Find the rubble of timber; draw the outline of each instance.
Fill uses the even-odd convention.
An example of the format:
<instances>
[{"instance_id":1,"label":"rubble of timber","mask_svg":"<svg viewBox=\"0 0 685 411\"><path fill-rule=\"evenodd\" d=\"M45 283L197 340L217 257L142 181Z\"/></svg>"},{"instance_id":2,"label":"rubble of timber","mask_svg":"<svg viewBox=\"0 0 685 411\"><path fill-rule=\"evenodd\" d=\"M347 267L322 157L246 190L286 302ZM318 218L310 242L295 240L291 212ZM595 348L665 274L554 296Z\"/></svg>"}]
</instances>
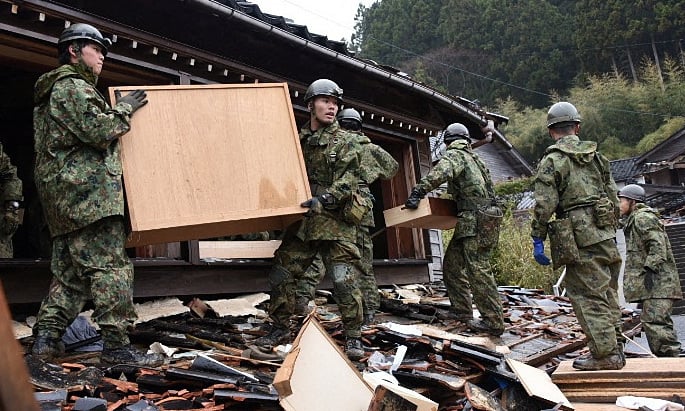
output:
<instances>
[{"instance_id":1,"label":"rubble of timber","mask_svg":"<svg viewBox=\"0 0 685 411\"><path fill-rule=\"evenodd\" d=\"M499 287L505 314L506 331L501 337L473 334L451 314L449 301L442 283L384 288L376 324L364 328L362 335L366 356L357 362L350 362L340 350L344 343L341 321L330 294L322 291L311 316L293 321L294 342L267 352L251 343L269 330L265 311L269 296L258 294L226 300L204 301L196 298L186 304L172 298L171 308L147 310L138 306L142 320L130 334L131 342L166 354L166 364L156 369L100 365L98 351L81 351L99 338L92 330L82 341L68 344L66 356L50 363L26 356L26 363L42 410L95 410L118 411L158 410L332 410L367 409L371 411L440 410L583 410L586 404L613 404L619 395L642 395L681 403L685 382L685 358L663 359L646 358L648 351L626 349L629 364L620 372L580 372L572 369L569 361L586 352L585 339L568 299L518 287ZM638 313L623 311L623 331L629 338L640 332ZM30 353L31 336L20 340ZM650 383L644 383L644 373L649 375Z\"/></svg>"}]
</instances>

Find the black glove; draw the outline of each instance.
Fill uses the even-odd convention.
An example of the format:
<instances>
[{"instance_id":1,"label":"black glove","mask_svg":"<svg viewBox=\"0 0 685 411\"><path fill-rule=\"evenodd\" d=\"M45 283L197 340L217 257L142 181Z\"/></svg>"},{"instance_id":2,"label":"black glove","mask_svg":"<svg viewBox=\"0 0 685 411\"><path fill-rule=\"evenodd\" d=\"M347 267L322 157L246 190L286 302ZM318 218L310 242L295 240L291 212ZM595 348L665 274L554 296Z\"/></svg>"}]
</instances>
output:
<instances>
[{"instance_id":1,"label":"black glove","mask_svg":"<svg viewBox=\"0 0 685 411\"><path fill-rule=\"evenodd\" d=\"M313 197L305 202L301 203L301 207L305 207L310 209L305 215L309 216L322 213L323 209L330 209L335 207L336 201L335 197L329 193L325 193L318 196Z\"/></svg>"},{"instance_id":2,"label":"black glove","mask_svg":"<svg viewBox=\"0 0 685 411\"><path fill-rule=\"evenodd\" d=\"M414 186L409 197L405 203L405 207L409 209L417 209L422 198L425 197L426 193L423 189L420 189Z\"/></svg>"},{"instance_id":3,"label":"black glove","mask_svg":"<svg viewBox=\"0 0 685 411\"><path fill-rule=\"evenodd\" d=\"M121 103L126 103L131 105L132 109L130 114L132 114L147 103L147 96L145 90L139 89L133 91L126 95L122 97L120 91L116 90L115 93L116 100L116 104Z\"/></svg>"},{"instance_id":4,"label":"black glove","mask_svg":"<svg viewBox=\"0 0 685 411\"><path fill-rule=\"evenodd\" d=\"M652 269L648 267L644 267L644 284L646 289L648 290L652 290L654 286L655 278L657 273Z\"/></svg>"}]
</instances>

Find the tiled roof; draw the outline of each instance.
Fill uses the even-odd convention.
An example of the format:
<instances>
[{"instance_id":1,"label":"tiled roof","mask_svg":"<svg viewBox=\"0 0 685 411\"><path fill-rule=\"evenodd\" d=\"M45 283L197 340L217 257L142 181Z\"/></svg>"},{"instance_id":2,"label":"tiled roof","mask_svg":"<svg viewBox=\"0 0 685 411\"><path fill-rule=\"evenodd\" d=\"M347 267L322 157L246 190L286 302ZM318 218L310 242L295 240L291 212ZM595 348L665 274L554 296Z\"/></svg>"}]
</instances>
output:
<instances>
[{"instance_id":1,"label":"tiled roof","mask_svg":"<svg viewBox=\"0 0 685 411\"><path fill-rule=\"evenodd\" d=\"M307 26L293 23L284 17L270 14L262 12L258 4L246 1L226 0L216 0L217 2L239 11L298 36L343 54L353 56L354 54L348 50L345 42L329 40L325 35L310 33Z\"/></svg>"},{"instance_id":2,"label":"tiled roof","mask_svg":"<svg viewBox=\"0 0 685 411\"><path fill-rule=\"evenodd\" d=\"M638 157L632 157L630 158L622 159L610 161L610 165L612 176L616 182L620 182L625 181L631 179L636 176L639 172L639 168L637 166L637 161Z\"/></svg>"}]
</instances>

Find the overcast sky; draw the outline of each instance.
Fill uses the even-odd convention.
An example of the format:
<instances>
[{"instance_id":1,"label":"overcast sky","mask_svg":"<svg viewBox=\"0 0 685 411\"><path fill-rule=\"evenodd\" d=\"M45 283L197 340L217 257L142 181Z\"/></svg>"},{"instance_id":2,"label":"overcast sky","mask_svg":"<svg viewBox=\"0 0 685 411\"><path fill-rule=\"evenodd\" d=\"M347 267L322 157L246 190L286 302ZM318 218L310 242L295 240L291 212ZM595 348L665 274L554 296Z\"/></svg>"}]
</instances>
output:
<instances>
[{"instance_id":1,"label":"overcast sky","mask_svg":"<svg viewBox=\"0 0 685 411\"><path fill-rule=\"evenodd\" d=\"M292 20L297 24L306 25L310 33L325 35L331 40L339 40L343 38L349 41L354 31L354 19L359 4L361 3L368 7L377 0L250 0L259 6L261 11L270 14L280 15Z\"/></svg>"}]
</instances>

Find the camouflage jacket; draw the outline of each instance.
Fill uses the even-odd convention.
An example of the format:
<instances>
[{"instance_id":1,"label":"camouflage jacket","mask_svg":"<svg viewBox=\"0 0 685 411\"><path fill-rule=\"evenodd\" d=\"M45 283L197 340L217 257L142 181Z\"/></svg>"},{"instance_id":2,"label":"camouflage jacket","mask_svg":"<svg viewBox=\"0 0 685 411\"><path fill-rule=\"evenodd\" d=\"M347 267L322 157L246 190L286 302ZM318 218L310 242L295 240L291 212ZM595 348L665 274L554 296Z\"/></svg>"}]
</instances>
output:
<instances>
[{"instance_id":1,"label":"camouflage jacket","mask_svg":"<svg viewBox=\"0 0 685 411\"><path fill-rule=\"evenodd\" d=\"M367 227L375 227L373 211L372 213L373 204L375 200L368 186L379 179L387 180L393 177L397 172L399 168L399 164L389 153L379 146L370 142L368 138L362 134L358 133L365 139L361 141L362 146L361 157L361 168L360 172L361 182L360 193L367 199L369 206L369 210L363 219L361 225Z\"/></svg>"},{"instance_id":2,"label":"camouflage jacket","mask_svg":"<svg viewBox=\"0 0 685 411\"><path fill-rule=\"evenodd\" d=\"M534 195L536 203L534 207L531 236L545 239L547 235L547 225L553 214L560 218L571 218L576 243L580 247L585 247L615 237L615 227L598 228L595 223L594 206L602 197L608 197L616 212L618 207L617 189L610 172L608 159L596 151L597 143L588 141L581 141L576 135L568 135L560 139L553 145L547 148L539 164L534 181Z\"/></svg>"},{"instance_id":3,"label":"camouflage jacket","mask_svg":"<svg viewBox=\"0 0 685 411\"><path fill-rule=\"evenodd\" d=\"M41 76L36 83L34 90L34 140L36 156L35 171L35 180L40 200L44 208L46 219L52 236L59 236L84 227L107 216L124 214L124 204L118 138L129 130L131 106L124 102L111 109L103 96L95 87L98 78L83 65L64 65Z\"/></svg>"},{"instance_id":4,"label":"camouflage jacket","mask_svg":"<svg viewBox=\"0 0 685 411\"><path fill-rule=\"evenodd\" d=\"M9 258L13 257L13 251L12 238L20 223L20 214L18 210L6 208L6 201L19 201L23 200L22 189L22 182L17 175L17 169L11 162L9 158L0 144L0 208L0 247L0 258Z\"/></svg>"},{"instance_id":5,"label":"camouflage jacket","mask_svg":"<svg viewBox=\"0 0 685 411\"><path fill-rule=\"evenodd\" d=\"M462 139L458 139L449 145L444 155L430 172L422 178L416 187L428 193L447 181L447 191L456 203L458 213L457 217L459 222L453 238L458 238L477 235L476 210L486 205L490 205L495 198L489 171L483 162L473 151L469 142Z\"/></svg>"},{"instance_id":6,"label":"camouflage jacket","mask_svg":"<svg viewBox=\"0 0 685 411\"><path fill-rule=\"evenodd\" d=\"M345 203L351 199L353 193L357 192L360 179L361 153L361 147L355 134L340 128L337 121L330 125L312 132L308 123L300 130L300 142L310 184L318 187L313 195L329 192L335 199L336 205L333 209L325 210L320 214L305 217L299 232L299 237L304 240L340 240L353 242L357 241L357 226L344 220L342 216L342 210Z\"/></svg>"},{"instance_id":7,"label":"camouflage jacket","mask_svg":"<svg viewBox=\"0 0 685 411\"><path fill-rule=\"evenodd\" d=\"M633 211L628 217L624 228L627 252L624 275L624 294L627 301L634 302L652 298L681 299L682 295L679 278L669 239L666 234L664 226L655 210L639 202ZM651 290L647 289L645 280L646 268L651 269L656 275L648 280L653 283Z\"/></svg>"}]
</instances>

